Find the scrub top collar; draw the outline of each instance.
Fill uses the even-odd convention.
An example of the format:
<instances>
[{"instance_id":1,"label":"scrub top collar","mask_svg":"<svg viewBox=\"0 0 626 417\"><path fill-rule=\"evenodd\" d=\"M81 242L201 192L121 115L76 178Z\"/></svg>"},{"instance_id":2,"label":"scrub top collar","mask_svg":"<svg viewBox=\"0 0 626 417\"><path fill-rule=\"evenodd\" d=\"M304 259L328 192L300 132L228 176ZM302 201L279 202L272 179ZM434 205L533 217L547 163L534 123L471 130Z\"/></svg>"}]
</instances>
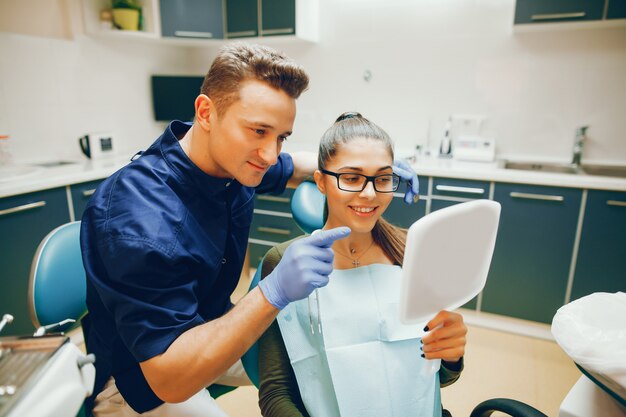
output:
<instances>
[{"instance_id":1,"label":"scrub top collar","mask_svg":"<svg viewBox=\"0 0 626 417\"><path fill-rule=\"evenodd\" d=\"M200 169L187 155L183 150L179 143L178 137L182 137L191 127L193 123L186 123L178 121L172 121L162 136L162 140L160 146L160 150L164 158L178 177L186 183L195 188L208 197L224 196L226 192L232 192L240 188L241 184L233 178L220 178L211 176Z\"/></svg>"}]
</instances>

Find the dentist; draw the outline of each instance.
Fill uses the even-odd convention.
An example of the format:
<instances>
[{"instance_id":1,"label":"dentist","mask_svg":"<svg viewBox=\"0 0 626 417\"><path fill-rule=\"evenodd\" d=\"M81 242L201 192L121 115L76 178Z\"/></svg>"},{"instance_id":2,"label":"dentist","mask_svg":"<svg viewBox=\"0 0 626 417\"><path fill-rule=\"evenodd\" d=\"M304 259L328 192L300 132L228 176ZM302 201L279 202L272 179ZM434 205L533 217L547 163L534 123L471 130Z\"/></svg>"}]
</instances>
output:
<instances>
[{"instance_id":1,"label":"dentist","mask_svg":"<svg viewBox=\"0 0 626 417\"><path fill-rule=\"evenodd\" d=\"M195 121L191 124L174 121L144 153L102 183L88 204L81 224L81 246L87 278L87 315L83 320L88 351L96 355L96 386L85 407L96 416L133 416L143 413L150 416L226 416L204 388L215 382L230 385L250 384L239 360L274 320L279 311L291 302L307 297L314 289L326 285L333 266L332 243L351 233L347 226L324 231L291 246L273 272L233 307L229 299L241 273L253 211L254 193L282 193L287 185L295 186L316 169L314 155L280 153L282 144L292 132L296 111L295 101L308 86L308 77L302 68L284 55L266 47L238 44L223 47L213 62L195 102ZM418 187L414 172L404 173L412 186Z\"/></svg>"}]
</instances>

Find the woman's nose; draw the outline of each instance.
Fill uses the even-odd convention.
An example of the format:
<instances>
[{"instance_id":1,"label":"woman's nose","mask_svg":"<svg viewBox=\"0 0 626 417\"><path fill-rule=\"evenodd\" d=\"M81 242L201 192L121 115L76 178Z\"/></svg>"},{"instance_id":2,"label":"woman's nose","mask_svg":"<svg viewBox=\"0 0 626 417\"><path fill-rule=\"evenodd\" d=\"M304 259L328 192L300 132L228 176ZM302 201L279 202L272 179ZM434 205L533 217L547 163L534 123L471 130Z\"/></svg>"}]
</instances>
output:
<instances>
[{"instance_id":1,"label":"woman's nose","mask_svg":"<svg viewBox=\"0 0 626 417\"><path fill-rule=\"evenodd\" d=\"M376 194L376 192L374 188L374 185L372 181L368 181L365 186L365 187L361 192L359 195L363 198L371 199L375 198Z\"/></svg>"}]
</instances>

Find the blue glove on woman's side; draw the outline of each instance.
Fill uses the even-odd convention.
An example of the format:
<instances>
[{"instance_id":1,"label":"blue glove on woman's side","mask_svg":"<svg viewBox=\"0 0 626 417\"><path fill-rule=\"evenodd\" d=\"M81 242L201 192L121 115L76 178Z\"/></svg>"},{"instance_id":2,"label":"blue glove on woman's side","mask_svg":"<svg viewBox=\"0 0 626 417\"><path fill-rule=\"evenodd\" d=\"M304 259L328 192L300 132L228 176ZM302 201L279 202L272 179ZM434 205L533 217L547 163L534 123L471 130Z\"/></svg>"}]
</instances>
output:
<instances>
[{"instance_id":1,"label":"blue glove on woman's side","mask_svg":"<svg viewBox=\"0 0 626 417\"><path fill-rule=\"evenodd\" d=\"M418 201L419 197L419 183L418 178L416 173L409 164L402 160L395 160L394 162L393 171L396 175L400 176L401 180L407 182L407 188L405 192L404 201L408 204L414 203Z\"/></svg>"},{"instance_id":2,"label":"blue glove on woman's side","mask_svg":"<svg viewBox=\"0 0 626 417\"><path fill-rule=\"evenodd\" d=\"M325 286L329 280L328 276L332 272L334 255L331 247L334 241L348 236L351 230L347 227L339 227L334 229L317 232L313 235L296 241L287 248L280 262L268 276L259 282L259 287L270 304L279 309L283 309L290 302L305 298L315 289Z\"/></svg>"}]
</instances>

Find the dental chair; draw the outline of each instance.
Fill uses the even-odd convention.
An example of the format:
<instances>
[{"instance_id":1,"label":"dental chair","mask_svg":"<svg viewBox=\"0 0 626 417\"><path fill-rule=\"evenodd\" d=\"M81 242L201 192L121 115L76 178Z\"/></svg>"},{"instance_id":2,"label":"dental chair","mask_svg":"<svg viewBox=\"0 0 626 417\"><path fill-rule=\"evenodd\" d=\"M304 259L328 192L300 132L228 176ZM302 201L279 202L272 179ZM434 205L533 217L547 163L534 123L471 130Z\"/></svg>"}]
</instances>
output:
<instances>
[{"instance_id":1,"label":"dental chair","mask_svg":"<svg viewBox=\"0 0 626 417\"><path fill-rule=\"evenodd\" d=\"M324 223L324 214L325 198L319 191L314 183L304 182L298 186L291 200L291 207L293 218L303 232L309 234L313 231L322 228ZM505 413L513 417L548 417L529 405L515 400L503 398L485 400L473 409L470 417L489 417L495 412ZM256 343L241 360L248 375L257 387L259 386L258 373L258 347ZM262 259L250 284L250 290L259 283L263 261Z\"/></svg>"}]
</instances>

